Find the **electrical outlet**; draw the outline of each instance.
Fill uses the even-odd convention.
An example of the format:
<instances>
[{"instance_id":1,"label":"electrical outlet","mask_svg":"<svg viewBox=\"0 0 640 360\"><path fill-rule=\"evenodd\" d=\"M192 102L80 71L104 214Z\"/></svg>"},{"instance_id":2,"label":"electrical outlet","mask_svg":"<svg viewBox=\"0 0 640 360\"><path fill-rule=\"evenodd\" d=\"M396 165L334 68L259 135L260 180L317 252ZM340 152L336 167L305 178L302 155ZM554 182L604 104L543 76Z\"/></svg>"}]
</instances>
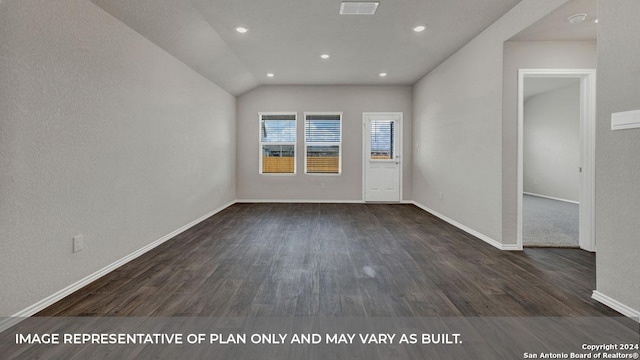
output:
<instances>
[{"instance_id":1,"label":"electrical outlet","mask_svg":"<svg viewBox=\"0 0 640 360\"><path fill-rule=\"evenodd\" d=\"M218 196L221 196L222 192L220 186L218 189Z\"/></svg>"},{"instance_id":2,"label":"electrical outlet","mask_svg":"<svg viewBox=\"0 0 640 360\"><path fill-rule=\"evenodd\" d=\"M439 192L439 200L443 200L443 192Z\"/></svg>"},{"instance_id":3,"label":"electrical outlet","mask_svg":"<svg viewBox=\"0 0 640 360\"><path fill-rule=\"evenodd\" d=\"M81 251L83 248L84 250L84 244L83 235L81 234L73 237L73 253L75 253Z\"/></svg>"}]
</instances>

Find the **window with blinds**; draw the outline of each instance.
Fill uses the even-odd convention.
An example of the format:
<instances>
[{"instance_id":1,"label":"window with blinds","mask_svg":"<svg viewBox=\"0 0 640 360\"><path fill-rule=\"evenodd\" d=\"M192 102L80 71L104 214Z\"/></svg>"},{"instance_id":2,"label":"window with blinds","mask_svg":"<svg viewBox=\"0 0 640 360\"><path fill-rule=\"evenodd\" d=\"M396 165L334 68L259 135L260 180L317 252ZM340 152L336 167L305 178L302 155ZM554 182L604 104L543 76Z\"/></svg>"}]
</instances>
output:
<instances>
[{"instance_id":1,"label":"window with blinds","mask_svg":"<svg viewBox=\"0 0 640 360\"><path fill-rule=\"evenodd\" d=\"M394 139L394 129L395 121L391 120L371 120L371 130L370 137L371 141L370 158L372 160L390 160L394 158L394 152L395 148Z\"/></svg>"},{"instance_id":2,"label":"window with blinds","mask_svg":"<svg viewBox=\"0 0 640 360\"><path fill-rule=\"evenodd\" d=\"M305 113L305 173L310 174L341 174L341 151L342 127L341 125L342 113Z\"/></svg>"},{"instance_id":3,"label":"window with blinds","mask_svg":"<svg viewBox=\"0 0 640 360\"><path fill-rule=\"evenodd\" d=\"M260 131L260 146L259 169L260 174L295 174L296 163L295 159L296 137L296 113L280 113L276 114L268 113L259 113Z\"/></svg>"}]
</instances>

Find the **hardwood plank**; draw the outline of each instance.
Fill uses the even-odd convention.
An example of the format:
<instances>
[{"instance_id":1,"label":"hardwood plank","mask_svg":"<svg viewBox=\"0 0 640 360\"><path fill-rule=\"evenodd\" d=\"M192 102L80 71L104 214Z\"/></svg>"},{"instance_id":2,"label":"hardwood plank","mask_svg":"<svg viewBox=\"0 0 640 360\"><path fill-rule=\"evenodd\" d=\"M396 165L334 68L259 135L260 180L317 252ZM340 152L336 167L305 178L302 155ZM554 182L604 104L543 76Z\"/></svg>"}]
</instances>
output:
<instances>
[{"instance_id":1,"label":"hardwood plank","mask_svg":"<svg viewBox=\"0 0 640 360\"><path fill-rule=\"evenodd\" d=\"M97 280L37 314L41 316L112 316L135 315L244 317L249 316L619 316L619 314L590 299L591 292L595 287L595 255L576 249L526 249L522 252L502 252L412 205L354 204L236 204L215 215L157 248Z\"/></svg>"}]
</instances>

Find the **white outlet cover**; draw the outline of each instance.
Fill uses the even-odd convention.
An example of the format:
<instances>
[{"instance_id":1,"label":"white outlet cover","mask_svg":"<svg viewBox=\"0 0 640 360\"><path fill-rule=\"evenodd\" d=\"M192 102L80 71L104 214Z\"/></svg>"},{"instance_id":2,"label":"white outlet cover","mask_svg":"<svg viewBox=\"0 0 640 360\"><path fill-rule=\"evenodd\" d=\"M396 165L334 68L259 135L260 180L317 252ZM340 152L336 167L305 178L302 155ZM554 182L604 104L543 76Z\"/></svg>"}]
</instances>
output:
<instances>
[{"instance_id":1,"label":"white outlet cover","mask_svg":"<svg viewBox=\"0 0 640 360\"><path fill-rule=\"evenodd\" d=\"M80 234L73 237L73 252L75 253L81 251L84 247L83 235Z\"/></svg>"}]
</instances>

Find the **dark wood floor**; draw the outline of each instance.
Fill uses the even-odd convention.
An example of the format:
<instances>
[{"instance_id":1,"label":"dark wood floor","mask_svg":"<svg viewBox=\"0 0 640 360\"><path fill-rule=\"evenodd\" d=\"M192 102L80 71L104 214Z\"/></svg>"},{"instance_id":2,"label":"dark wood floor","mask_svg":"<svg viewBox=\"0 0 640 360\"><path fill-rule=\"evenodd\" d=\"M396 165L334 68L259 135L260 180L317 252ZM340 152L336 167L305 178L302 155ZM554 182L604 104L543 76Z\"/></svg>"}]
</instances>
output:
<instances>
[{"instance_id":1,"label":"dark wood floor","mask_svg":"<svg viewBox=\"0 0 640 360\"><path fill-rule=\"evenodd\" d=\"M607 316L620 315L590 298L595 285L595 255L574 249L527 249L521 253L500 251L411 205L331 204L236 204L135 260L123 266L37 314L41 316L221 316L237 317L258 316Z\"/></svg>"}]
</instances>

